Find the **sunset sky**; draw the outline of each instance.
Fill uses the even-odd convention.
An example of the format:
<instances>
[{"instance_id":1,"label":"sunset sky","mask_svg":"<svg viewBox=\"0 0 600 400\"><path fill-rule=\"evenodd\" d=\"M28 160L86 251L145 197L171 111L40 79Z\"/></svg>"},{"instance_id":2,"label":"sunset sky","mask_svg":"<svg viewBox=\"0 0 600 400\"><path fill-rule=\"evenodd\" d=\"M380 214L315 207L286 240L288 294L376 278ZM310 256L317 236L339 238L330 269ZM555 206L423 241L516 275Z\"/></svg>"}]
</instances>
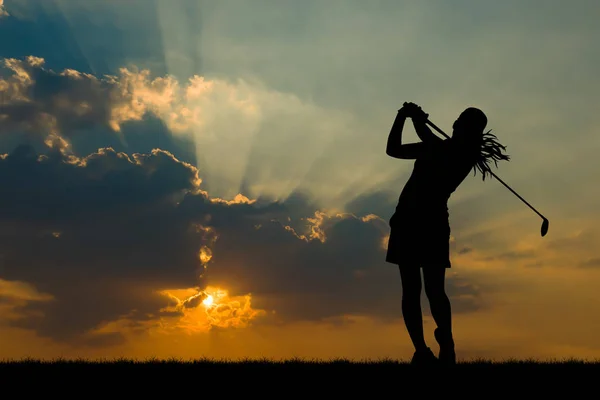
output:
<instances>
[{"instance_id":1,"label":"sunset sky","mask_svg":"<svg viewBox=\"0 0 600 400\"><path fill-rule=\"evenodd\" d=\"M398 109L407 100L421 105L434 123L450 134L452 123L465 107L478 106L488 115L488 126L506 147L512 161L499 163L497 174L551 221L548 236L540 237L541 219L498 182L470 175L449 200L452 268L448 273L447 290L452 300L457 358L600 358L600 102L599 1L333 0L0 0L0 329L0 358L113 357L411 358L413 350L401 316L401 285L398 268L385 262L388 222L413 163L385 156L387 136ZM427 300L423 298L426 339L437 354ZM411 124L406 125L405 140L418 141Z\"/></svg>"}]
</instances>

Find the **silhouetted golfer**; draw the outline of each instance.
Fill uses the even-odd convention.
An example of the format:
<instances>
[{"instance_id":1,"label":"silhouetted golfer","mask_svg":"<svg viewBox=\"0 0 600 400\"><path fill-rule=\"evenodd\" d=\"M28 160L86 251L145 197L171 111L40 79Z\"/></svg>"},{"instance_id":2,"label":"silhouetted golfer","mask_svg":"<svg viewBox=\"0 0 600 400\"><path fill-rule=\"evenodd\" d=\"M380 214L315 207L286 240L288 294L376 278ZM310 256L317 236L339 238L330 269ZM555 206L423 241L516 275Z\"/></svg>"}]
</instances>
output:
<instances>
[{"instance_id":1,"label":"silhouetted golfer","mask_svg":"<svg viewBox=\"0 0 600 400\"><path fill-rule=\"evenodd\" d=\"M440 346L439 361L445 364L455 364L456 360L451 319L451 304L445 292L445 270L451 267L449 242L450 236L449 214L447 204L451 195L473 168L480 169L484 179L489 170L488 161L509 160L508 156L500 152L506 148L495 141L495 136L484 130L487 124L487 116L478 108L467 108L454 123L452 137L444 140L432 133L426 124L428 116L420 107L413 103L405 103L403 107L399 110L388 138L386 154L395 158L416 160L413 171L400 196L396 210L390 220L390 233L386 261L399 265L402 283L402 311L405 324L415 349L411 363L427 365L438 361L424 340L421 304L421 267L423 271L425 291L430 304L431 313L437 325L435 337ZM416 132L422 142L402 144L402 132L406 118L411 118Z\"/></svg>"}]
</instances>

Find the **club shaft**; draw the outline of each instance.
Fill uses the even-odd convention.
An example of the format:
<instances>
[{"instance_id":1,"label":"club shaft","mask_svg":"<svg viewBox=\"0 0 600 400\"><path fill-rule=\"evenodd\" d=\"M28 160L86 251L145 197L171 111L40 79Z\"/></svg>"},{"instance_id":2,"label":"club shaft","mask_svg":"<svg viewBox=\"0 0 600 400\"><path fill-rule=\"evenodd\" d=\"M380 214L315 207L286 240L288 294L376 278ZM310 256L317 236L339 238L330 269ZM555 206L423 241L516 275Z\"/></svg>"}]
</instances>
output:
<instances>
[{"instance_id":1,"label":"club shaft","mask_svg":"<svg viewBox=\"0 0 600 400\"><path fill-rule=\"evenodd\" d=\"M540 213L524 199L508 185L501 179L495 174L491 171L489 171L491 175L495 178L514 194L516 196L522 201L531 209L542 218L545 220L546 218ZM427 123L439 133L446 137L447 139L451 138L439 128L435 124L428 120L426 120Z\"/></svg>"}]
</instances>

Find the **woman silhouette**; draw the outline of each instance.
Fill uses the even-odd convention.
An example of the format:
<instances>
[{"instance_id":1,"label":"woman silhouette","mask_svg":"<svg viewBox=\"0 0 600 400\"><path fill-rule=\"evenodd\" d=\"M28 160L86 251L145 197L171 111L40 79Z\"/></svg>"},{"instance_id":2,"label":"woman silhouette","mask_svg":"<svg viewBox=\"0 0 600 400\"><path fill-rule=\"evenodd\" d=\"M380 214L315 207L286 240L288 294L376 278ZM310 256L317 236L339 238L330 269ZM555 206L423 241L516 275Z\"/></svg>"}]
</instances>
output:
<instances>
[{"instance_id":1,"label":"woman silhouette","mask_svg":"<svg viewBox=\"0 0 600 400\"><path fill-rule=\"evenodd\" d=\"M454 123L452 139L440 139L426 125L428 115L415 103L404 103L403 107L399 110L388 138L386 154L394 158L415 160L413 171L400 196L396 210L390 220L390 233L386 261L399 266L402 284L402 312L406 327L415 349L411 364L430 364L438 361L424 340L421 304L421 268L426 295L430 304L431 313L437 325L434 335L440 347L439 361L445 364L456 364L456 359L451 320L451 304L445 292L445 270L451 268L449 243L450 235L449 215L447 204L451 195L466 177L471 169L479 169L484 178L491 171L487 161L509 160L509 156L501 153L506 148L497 142L494 135L484 131L488 120L483 112L476 108L466 108ZM411 118L416 132L422 142L402 144L402 132L406 118Z\"/></svg>"}]
</instances>

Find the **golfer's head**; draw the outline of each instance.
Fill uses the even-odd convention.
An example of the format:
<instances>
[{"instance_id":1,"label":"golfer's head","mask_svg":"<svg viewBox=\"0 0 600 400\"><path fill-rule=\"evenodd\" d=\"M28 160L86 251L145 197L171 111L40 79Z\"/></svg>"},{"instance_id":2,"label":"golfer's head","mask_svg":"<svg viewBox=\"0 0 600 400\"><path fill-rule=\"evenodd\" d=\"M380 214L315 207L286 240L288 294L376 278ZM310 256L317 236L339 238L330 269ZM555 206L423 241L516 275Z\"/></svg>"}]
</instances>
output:
<instances>
[{"instance_id":1,"label":"golfer's head","mask_svg":"<svg viewBox=\"0 0 600 400\"><path fill-rule=\"evenodd\" d=\"M482 136L487 123L487 117L481 110L473 107L470 107L463 111L453 125L453 137L466 138L476 138Z\"/></svg>"}]
</instances>

